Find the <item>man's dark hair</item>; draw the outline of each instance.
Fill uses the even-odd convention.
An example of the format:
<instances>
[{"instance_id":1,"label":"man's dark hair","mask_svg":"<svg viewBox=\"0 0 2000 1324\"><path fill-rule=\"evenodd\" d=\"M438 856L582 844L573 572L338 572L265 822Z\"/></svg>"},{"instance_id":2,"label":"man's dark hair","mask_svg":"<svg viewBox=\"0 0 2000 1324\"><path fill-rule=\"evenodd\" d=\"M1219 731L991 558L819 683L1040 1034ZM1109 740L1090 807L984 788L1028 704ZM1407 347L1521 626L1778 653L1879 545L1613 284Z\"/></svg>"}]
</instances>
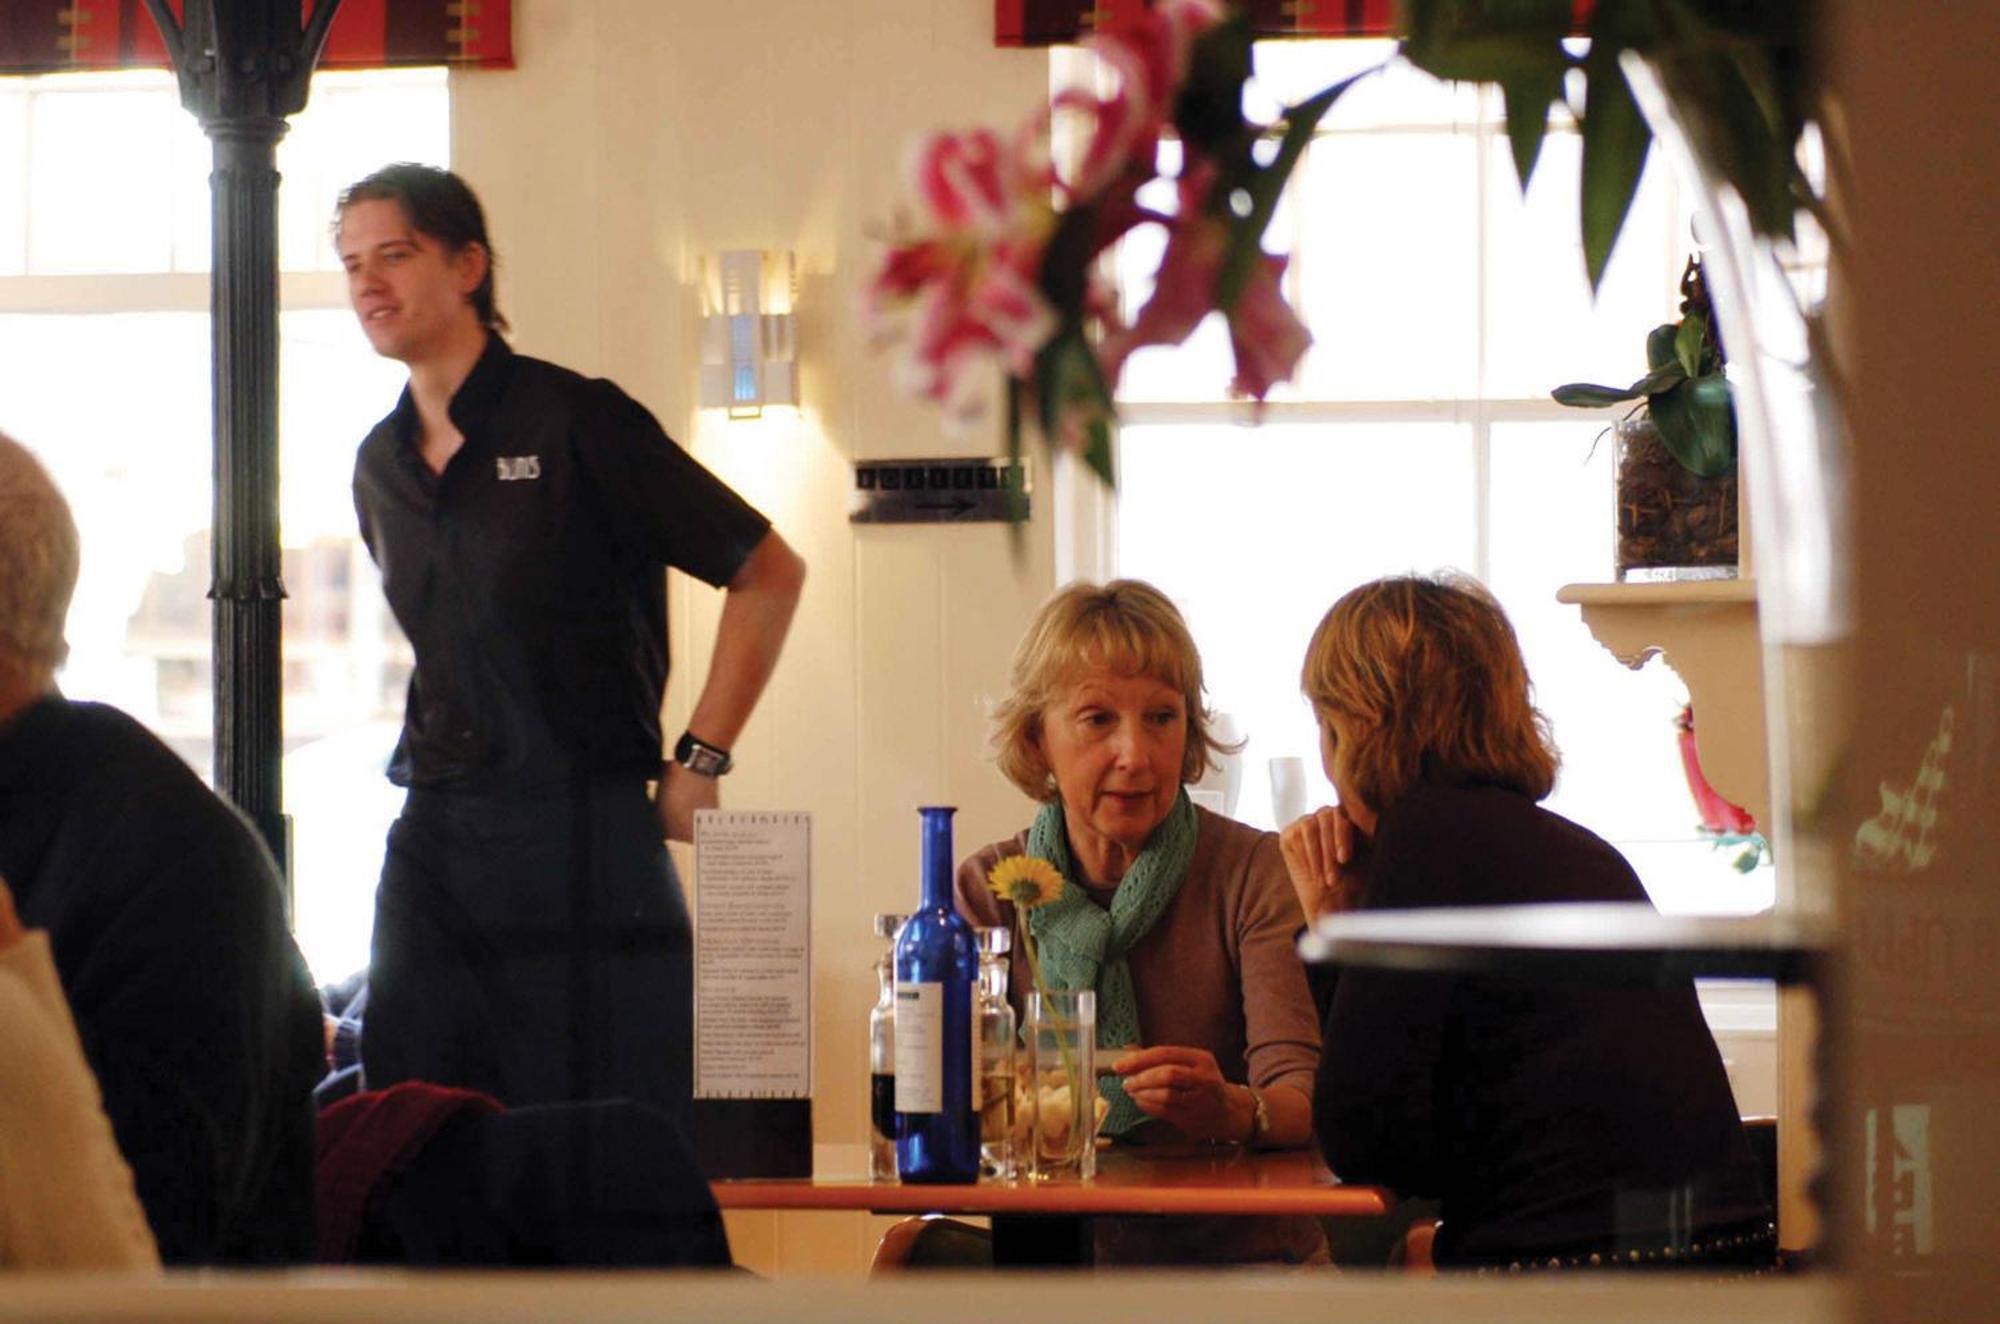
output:
<instances>
[{"instance_id":1,"label":"man's dark hair","mask_svg":"<svg viewBox=\"0 0 2000 1324\"><path fill-rule=\"evenodd\" d=\"M412 229L437 241L455 254L470 243L478 243L486 252L487 268L484 278L470 298L483 327L502 332L509 330L508 322L497 308L494 293L494 271L499 261L488 235L483 210L475 194L459 176L447 170L417 163L399 162L381 168L345 189L337 200L334 225L337 233L340 217L355 203L380 200L398 203Z\"/></svg>"}]
</instances>

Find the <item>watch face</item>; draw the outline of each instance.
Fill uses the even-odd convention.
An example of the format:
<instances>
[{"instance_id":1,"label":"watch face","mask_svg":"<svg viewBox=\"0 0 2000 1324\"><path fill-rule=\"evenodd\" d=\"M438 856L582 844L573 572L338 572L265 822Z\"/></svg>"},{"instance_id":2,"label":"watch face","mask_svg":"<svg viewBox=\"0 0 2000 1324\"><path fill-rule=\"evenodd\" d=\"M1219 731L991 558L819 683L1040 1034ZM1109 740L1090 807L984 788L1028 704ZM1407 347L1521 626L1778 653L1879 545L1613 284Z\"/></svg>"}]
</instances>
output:
<instances>
[{"instance_id":1,"label":"watch face","mask_svg":"<svg viewBox=\"0 0 2000 1324\"><path fill-rule=\"evenodd\" d=\"M706 744L696 739L691 734L683 733L676 745L674 755L676 761L699 775L714 777L727 772L733 764L728 752Z\"/></svg>"}]
</instances>

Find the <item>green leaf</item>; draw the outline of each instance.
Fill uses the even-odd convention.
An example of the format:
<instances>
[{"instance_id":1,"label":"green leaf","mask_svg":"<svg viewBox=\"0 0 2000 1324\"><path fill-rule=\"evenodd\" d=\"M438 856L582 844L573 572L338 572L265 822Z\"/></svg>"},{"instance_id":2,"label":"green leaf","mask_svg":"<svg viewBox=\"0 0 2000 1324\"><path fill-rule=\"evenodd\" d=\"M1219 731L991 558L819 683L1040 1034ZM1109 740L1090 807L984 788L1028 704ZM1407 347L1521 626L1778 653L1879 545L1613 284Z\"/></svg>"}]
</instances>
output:
<instances>
[{"instance_id":1,"label":"green leaf","mask_svg":"<svg viewBox=\"0 0 2000 1324\"><path fill-rule=\"evenodd\" d=\"M1560 42L1568 33L1572 15L1570 0L1408 0L1405 9L1407 34L1400 49L1411 63L1442 80L1503 83L1565 61Z\"/></svg>"},{"instance_id":2,"label":"green leaf","mask_svg":"<svg viewBox=\"0 0 2000 1324\"><path fill-rule=\"evenodd\" d=\"M1177 135L1192 153L1213 157L1226 154L1247 139L1241 107L1243 88L1252 71L1252 33L1248 15L1238 11L1198 37L1190 53L1188 75L1176 99L1172 117Z\"/></svg>"},{"instance_id":3,"label":"green leaf","mask_svg":"<svg viewBox=\"0 0 2000 1324\"><path fill-rule=\"evenodd\" d=\"M1703 461L1694 471L1705 476L1718 476L1729 473L1736 464L1736 424L1732 388L1727 378L1718 373L1691 380L1686 386L1692 400L1690 412Z\"/></svg>"},{"instance_id":4,"label":"green leaf","mask_svg":"<svg viewBox=\"0 0 2000 1324\"><path fill-rule=\"evenodd\" d=\"M1546 131L1549 105L1560 97L1567 68L1558 49L1558 58L1544 69L1526 71L1502 82L1507 128L1521 189L1526 193Z\"/></svg>"},{"instance_id":5,"label":"green leaf","mask_svg":"<svg viewBox=\"0 0 2000 1324\"><path fill-rule=\"evenodd\" d=\"M1061 444L1061 425L1068 414L1081 411L1085 441L1083 457L1088 466L1109 486L1115 483L1110 442L1110 428L1115 416L1115 407L1099 361L1079 321L1066 324L1037 355L1033 370L1040 426L1045 440L1052 449Z\"/></svg>"},{"instance_id":6,"label":"green leaf","mask_svg":"<svg viewBox=\"0 0 2000 1324\"><path fill-rule=\"evenodd\" d=\"M1585 65L1587 87L1582 132L1582 175L1581 224L1587 272L1593 291L1597 290L1641 179L1652 137L1616 61L1615 51L1601 51L1595 42Z\"/></svg>"},{"instance_id":7,"label":"green leaf","mask_svg":"<svg viewBox=\"0 0 2000 1324\"><path fill-rule=\"evenodd\" d=\"M1086 427L1086 443L1082 456L1087 466L1100 478L1107 488L1116 489L1116 482L1113 464L1112 421L1106 417L1100 416L1090 420Z\"/></svg>"},{"instance_id":8,"label":"green leaf","mask_svg":"<svg viewBox=\"0 0 2000 1324\"><path fill-rule=\"evenodd\" d=\"M1812 101L1821 62L1807 45L1812 6L1793 0L1752 5L1660 0L1673 36L1654 57L1661 81L1696 155L1738 191L1759 233L1791 239L1796 201L1791 190L1800 177L1795 153Z\"/></svg>"},{"instance_id":9,"label":"green leaf","mask_svg":"<svg viewBox=\"0 0 2000 1324\"><path fill-rule=\"evenodd\" d=\"M1044 252L1038 274L1038 286L1059 314L1069 320L1080 320L1086 302L1097 221L1096 207L1082 204L1064 213Z\"/></svg>"},{"instance_id":10,"label":"green leaf","mask_svg":"<svg viewBox=\"0 0 2000 1324\"><path fill-rule=\"evenodd\" d=\"M1687 379L1678 361L1670 358L1630 386L1622 389L1591 383L1574 383L1555 388L1550 394L1558 403L1580 407L1601 407L1637 399L1643 396L1653 396L1670 389Z\"/></svg>"},{"instance_id":11,"label":"green leaf","mask_svg":"<svg viewBox=\"0 0 2000 1324\"><path fill-rule=\"evenodd\" d=\"M1642 394L1636 387L1618 388L1592 383L1571 383L1554 388L1550 393L1555 402L1574 407L1604 407L1637 399Z\"/></svg>"},{"instance_id":12,"label":"green leaf","mask_svg":"<svg viewBox=\"0 0 2000 1324\"><path fill-rule=\"evenodd\" d=\"M1671 359L1645 375L1631 388L1635 395L1653 395L1669 389L1686 380L1687 376L1678 360Z\"/></svg>"},{"instance_id":13,"label":"green leaf","mask_svg":"<svg viewBox=\"0 0 2000 1324\"><path fill-rule=\"evenodd\" d=\"M1229 215L1229 230L1224 257L1215 288L1216 304L1225 314L1232 310L1262 251L1262 239L1285 187L1321 119L1350 87L1387 66L1386 62L1350 76L1286 111L1284 130L1272 162L1261 168L1254 167L1247 189L1252 203L1246 216Z\"/></svg>"},{"instance_id":14,"label":"green leaf","mask_svg":"<svg viewBox=\"0 0 2000 1324\"><path fill-rule=\"evenodd\" d=\"M1676 346L1679 332L1678 324L1666 323L1655 327L1649 334L1646 345L1647 362L1649 370L1656 369L1677 360Z\"/></svg>"},{"instance_id":15,"label":"green leaf","mask_svg":"<svg viewBox=\"0 0 2000 1324\"><path fill-rule=\"evenodd\" d=\"M1011 466L1018 468L1022 453L1023 398L1027 385L1010 373L1006 378L1006 424L1007 456ZM1018 558L1024 549L1020 539L1020 525L1028 515L1024 507L1010 500L1005 503L1006 515L1015 535L1011 542Z\"/></svg>"},{"instance_id":16,"label":"green leaf","mask_svg":"<svg viewBox=\"0 0 2000 1324\"><path fill-rule=\"evenodd\" d=\"M1683 317L1676 334L1674 344L1674 355L1688 378L1700 376L1702 367L1701 361L1707 333L1706 319L1698 312L1690 312Z\"/></svg>"},{"instance_id":17,"label":"green leaf","mask_svg":"<svg viewBox=\"0 0 2000 1324\"><path fill-rule=\"evenodd\" d=\"M1701 477L1721 477L1732 471L1735 463L1734 418L1727 381L1719 375L1682 383L1649 399L1649 412L1663 444L1685 468Z\"/></svg>"},{"instance_id":18,"label":"green leaf","mask_svg":"<svg viewBox=\"0 0 2000 1324\"><path fill-rule=\"evenodd\" d=\"M1505 95L1507 125L1518 177L1525 192L1546 131L1548 105L1559 97L1570 60L1562 45L1571 23L1571 0L1410 0L1406 7L1408 34L1400 50L1411 63L1440 79L1501 85Z\"/></svg>"},{"instance_id":19,"label":"green leaf","mask_svg":"<svg viewBox=\"0 0 2000 1324\"><path fill-rule=\"evenodd\" d=\"M1033 370L1039 426L1046 441L1052 446L1056 444L1065 400L1071 389L1076 372L1071 361L1079 344L1087 353L1088 345L1083 339L1080 324L1072 323L1063 327L1037 354Z\"/></svg>"}]
</instances>

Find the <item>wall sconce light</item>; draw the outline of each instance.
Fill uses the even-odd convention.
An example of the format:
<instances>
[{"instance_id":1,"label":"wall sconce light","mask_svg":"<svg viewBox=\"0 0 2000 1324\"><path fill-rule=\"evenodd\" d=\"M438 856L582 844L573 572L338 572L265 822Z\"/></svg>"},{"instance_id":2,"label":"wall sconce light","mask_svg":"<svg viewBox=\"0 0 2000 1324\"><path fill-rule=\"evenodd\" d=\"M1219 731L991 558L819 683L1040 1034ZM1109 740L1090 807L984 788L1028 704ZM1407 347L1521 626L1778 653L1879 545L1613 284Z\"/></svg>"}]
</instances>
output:
<instances>
[{"instance_id":1,"label":"wall sconce light","mask_svg":"<svg viewBox=\"0 0 2000 1324\"><path fill-rule=\"evenodd\" d=\"M798 405L794 301L796 280L793 254L740 250L717 254L705 273L705 311L701 331L700 401L703 408L725 408L730 418L758 418L766 405Z\"/></svg>"}]
</instances>

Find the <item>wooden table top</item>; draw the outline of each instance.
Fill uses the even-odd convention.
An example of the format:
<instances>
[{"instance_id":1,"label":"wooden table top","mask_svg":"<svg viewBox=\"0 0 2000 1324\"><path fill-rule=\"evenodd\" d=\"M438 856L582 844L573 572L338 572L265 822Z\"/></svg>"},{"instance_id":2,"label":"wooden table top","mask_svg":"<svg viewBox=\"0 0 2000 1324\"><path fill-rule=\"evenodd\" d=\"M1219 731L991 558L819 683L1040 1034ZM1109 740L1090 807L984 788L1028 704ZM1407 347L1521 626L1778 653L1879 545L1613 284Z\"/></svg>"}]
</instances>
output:
<instances>
[{"instance_id":1,"label":"wooden table top","mask_svg":"<svg viewBox=\"0 0 2000 1324\"><path fill-rule=\"evenodd\" d=\"M1102 1215L1184 1214L1369 1216L1386 1212L1392 1198L1379 1188L1341 1185L1312 1150L1248 1151L1232 1146L1108 1147L1099 1151L1097 1176L1091 1181L986 1181L965 1185L909 1185L868 1180L863 1146L816 1145L814 1178L726 1179L711 1183L717 1202L724 1209L797 1210L863 1210L881 1213Z\"/></svg>"}]
</instances>

